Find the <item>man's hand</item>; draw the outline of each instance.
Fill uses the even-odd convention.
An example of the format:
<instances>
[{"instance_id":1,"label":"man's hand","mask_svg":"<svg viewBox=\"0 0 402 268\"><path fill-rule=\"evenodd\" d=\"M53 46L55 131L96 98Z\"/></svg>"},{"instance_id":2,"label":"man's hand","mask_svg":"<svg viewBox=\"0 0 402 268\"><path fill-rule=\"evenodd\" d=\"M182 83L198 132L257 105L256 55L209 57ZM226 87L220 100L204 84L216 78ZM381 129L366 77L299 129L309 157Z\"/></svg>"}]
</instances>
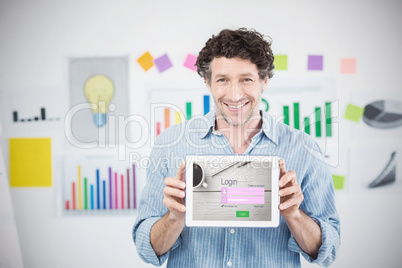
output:
<instances>
[{"instance_id":1,"label":"man's hand","mask_svg":"<svg viewBox=\"0 0 402 268\"><path fill-rule=\"evenodd\" d=\"M306 214L299 208L304 198L300 185L297 184L295 171L286 172L285 164L282 158L279 162L280 172L280 178L278 184L280 188L279 192L280 200L279 210L282 216L285 220L289 229L293 235L297 243L301 249L314 259L317 258L319 249L322 243L322 235L320 226L309 216Z\"/></svg>"},{"instance_id":2,"label":"man's hand","mask_svg":"<svg viewBox=\"0 0 402 268\"><path fill-rule=\"evenodd\" d=\"M165 187L163 191L164 195L163 204L170 210L165 215L152 226L150 236L151 244L157 256L160 256L166 253L173 245L184 228L184 213L186 209L184 205L185 190L184 176L185 166L185 162L183 161L180 166L175 177L173 178L169 177L165 178Z\"/></svg>"},{"instance_id":3,"label":"man's hand","mask_svg":"<svg viewBox=\"0 0 402 268\"><path fill-rule=\"evenodd\" d=\"M163 203L169 210L169 217L174 220L184 220L184 212L187 210L184 204L185 190L184 192L185 186L184 178L185 166L185 162L183 161L180 166L175 177L174 178L168 177L164 180L166 186L163 191L164 195Z\"/></svg>"},{"instance_id":4,"label":"man's hand","mask_svg":"<svg viewBox=\"0 0 402 268\"><path fill-rule=\"evenodd\" d=\"M300 185L297 184L296 173L293 171L286 172L284 160L279 160L280 174L280 179L278 183L280 189L278 193L280 197L280 203L279 207L281 215L286 219L289 218L295 218L300 216L300 212L299 208L304 198L301 189Z\"/></svg>"}]
</instances>

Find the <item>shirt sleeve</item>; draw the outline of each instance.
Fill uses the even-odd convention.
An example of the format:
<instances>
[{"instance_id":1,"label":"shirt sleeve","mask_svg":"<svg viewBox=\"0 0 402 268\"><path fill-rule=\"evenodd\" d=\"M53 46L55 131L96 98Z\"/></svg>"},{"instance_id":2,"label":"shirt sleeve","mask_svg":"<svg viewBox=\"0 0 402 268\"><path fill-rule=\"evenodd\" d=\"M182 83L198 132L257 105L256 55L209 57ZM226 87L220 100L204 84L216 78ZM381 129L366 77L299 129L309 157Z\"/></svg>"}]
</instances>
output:
<instances>
[{"instance_id":1,"label":"shirt sleeve","mask_svg":"<svg viewBox=\"0 0 402 268\"><path fill-rule=\"evenodd\" d=\"M300 248L292 234L289 240L288 245L289 250L296 252L301 253L306 260L311 263L315 263L326 267L332 264L335 259L340 246L340 220L335 205L335 195L332 177L327 167L319 147L314 141L313 150L308 153L310 157L309 165L306 173L302 181L301 186L304 199L300 207L304 212L308 215L320 226L322 233L322 243L316 259L313 259Z\"/></svg>"},{"instance_id":2,"label":"shirt sleeve","mask_svg":"<svg viewBox=\"0 0 402 268\"><path fill-rule=\"evenodd\" d=\"M147 170L147 178L146 185L143 190L141 196L138 209L138 215L133 230L133 239L137 249L137 252L141 259L156 266L161 266L167 259L171 250L175 249L181 243L181 235L176 241L170 250L165 254L158 257L152 247L150 240L150 232L153 225L164 215L169 211L163 204L163 196L164 180L168 172L166 153L164 149L157 146L152 149L149 159ZM157 139L156 143L161 142L161 139Z\"/></svg>"}]
</instances>

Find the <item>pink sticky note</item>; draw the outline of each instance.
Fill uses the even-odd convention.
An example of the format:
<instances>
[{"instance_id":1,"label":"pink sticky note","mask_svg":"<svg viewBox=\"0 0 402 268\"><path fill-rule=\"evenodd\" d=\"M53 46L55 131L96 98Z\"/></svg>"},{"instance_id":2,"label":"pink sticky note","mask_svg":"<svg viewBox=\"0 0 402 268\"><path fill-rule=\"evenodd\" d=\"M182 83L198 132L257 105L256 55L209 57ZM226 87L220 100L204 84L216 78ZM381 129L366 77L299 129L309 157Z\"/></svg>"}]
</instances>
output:
<instances>
[{"instance_id":1,"label":"pink sticky note","mask_svg":"<svg viewBox=\"0 0 402 268\"><path fill-rule=\"evenodd\" d=\"M197 71L197 67L195 65L197 58L197 56L190 54L188 54L185 60L184 65L186 67L194 71Z\"/></svg>"},{"instance_id":2,"label":"pink sticky note","mask_svg":"<svg viewBox=\"0 0 402 268\"><path fill-rule=\"evenodd\" d=\"M355 74L356 72L356 58L341 58L341 62L340 69L341 74Z\"/></svg>"}]
</instances>

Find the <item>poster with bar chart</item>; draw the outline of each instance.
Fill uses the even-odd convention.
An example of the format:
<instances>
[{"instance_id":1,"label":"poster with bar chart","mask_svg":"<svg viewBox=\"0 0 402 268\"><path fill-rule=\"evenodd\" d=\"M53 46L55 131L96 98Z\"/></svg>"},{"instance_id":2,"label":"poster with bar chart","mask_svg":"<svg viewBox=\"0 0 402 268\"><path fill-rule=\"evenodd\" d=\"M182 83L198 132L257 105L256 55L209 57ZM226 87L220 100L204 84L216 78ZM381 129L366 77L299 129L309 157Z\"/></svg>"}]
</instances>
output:
<instances>
[{"instance_id":1,"label":"poster with bar chart","mask_svg":"<svg viewBox=\"0 0 402 268\"><path fill-rule=\"evenodd\" d=\"M151 126L151 134L155 137L161 133L165 129L172 125L180 123L185 120L190 120L193 116L204 115L212 109L214 103L212 97L207 89L204 89L163 89L151 90L149 96L150 110Z\"/></svg>"},{"instance_id":2,"label":"poster with bar chart","mask_svg":"<svg viewBox=\"0 0 402 268\"><path fill-rule=\"evenodd\" d=\"M38 113L27 117L21 118L21 116L19 116L19 111L17 110L13 110L12 113L13 123L31 122L46 121L53 121L53 120L57 121L61 119L57 117L48 117L46 111L46 107L40 107L40 111L38 111Z\"/></svg>"},{"instance_id":3,"label":"poster with bar chart","mask_svg":"<svg viewBox=\"0 0 402 268\"><path fill-rule=\"evenodd\" d=\"M128 166L126 161L118 161L113 155L78 155L68 154L64 157L63 166L63 179L62 210L64 215L89 215L93 214L108 215L117 215L131 213L137 208L136 181L136 174L135 165Z\"/></svg>"},{"instance_id":4,"label":"poster with bar chart","mask_svg":"<svg viewBox=\"0 0 402 268\"><path fill-rule=\"evenodd\" d=\"M10 135L36 130L43 130L58 129L63 124L62 107L62 101L61 94L56 90L40 90L36 91L34 90L28 91L22 90L24 91L8 91L4 92L3 101L0 108L2 111L4 120L5 128ZM32 92L36 92L36 94L32 94Z\"/></svg>"},{"instance_id":5,"label":"poster with bar chart","mask_svg":"<svg viewBox=\"0 0 402 268\"><path fill-rule=\"evenodd\" d=\"M339 115L336 89L336 85L334 81L330 79L318 79L310 80L306 79L282 81L273 81L269 83L267 88L262 95L261 109L266 111L278 121L282 122L290 127L300 130L311 136L315 139L324 155L326 163L333 167L338 166L338 121L337 119Z\"/></svg>"}]
</instances>

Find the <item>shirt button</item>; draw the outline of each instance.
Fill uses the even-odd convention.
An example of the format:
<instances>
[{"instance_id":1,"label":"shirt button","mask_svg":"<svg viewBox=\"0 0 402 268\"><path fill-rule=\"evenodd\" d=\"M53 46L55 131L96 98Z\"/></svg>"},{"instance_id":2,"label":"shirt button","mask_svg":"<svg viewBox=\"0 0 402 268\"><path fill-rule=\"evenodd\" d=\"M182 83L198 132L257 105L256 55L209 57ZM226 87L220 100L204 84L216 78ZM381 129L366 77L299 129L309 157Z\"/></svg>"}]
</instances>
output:
<instances>
[{"instance_id":1,"label":"shirt button","mask_svg":"<svg viewBox=\"0 0 402 268\"><path fill-rule=\"evenodd\" d=\"M228 263L227 261L227 266L230 266L228 267L232 266L232 262L230 260Z\"/></svg>"},{"instance_id":2,"label":"shirt button","mask_svg":"<svg viewBox=\"0 0 402 268\"><path fill-rule=\"evenodd\" d=\"M233 229L231 229L230 232L232 234L234 234L235 230Z\"/></svg>"},{"instance_id":3,"label":"shirt button","mask_svg":"<svg viewBox=\"0 0 402 268\"><path fill-rule=\"evenodd\" d=\"M214 134L220 136L222 134L220 132L215 130L216 131L211 132Z\"/></svg>"}]
</instances>

